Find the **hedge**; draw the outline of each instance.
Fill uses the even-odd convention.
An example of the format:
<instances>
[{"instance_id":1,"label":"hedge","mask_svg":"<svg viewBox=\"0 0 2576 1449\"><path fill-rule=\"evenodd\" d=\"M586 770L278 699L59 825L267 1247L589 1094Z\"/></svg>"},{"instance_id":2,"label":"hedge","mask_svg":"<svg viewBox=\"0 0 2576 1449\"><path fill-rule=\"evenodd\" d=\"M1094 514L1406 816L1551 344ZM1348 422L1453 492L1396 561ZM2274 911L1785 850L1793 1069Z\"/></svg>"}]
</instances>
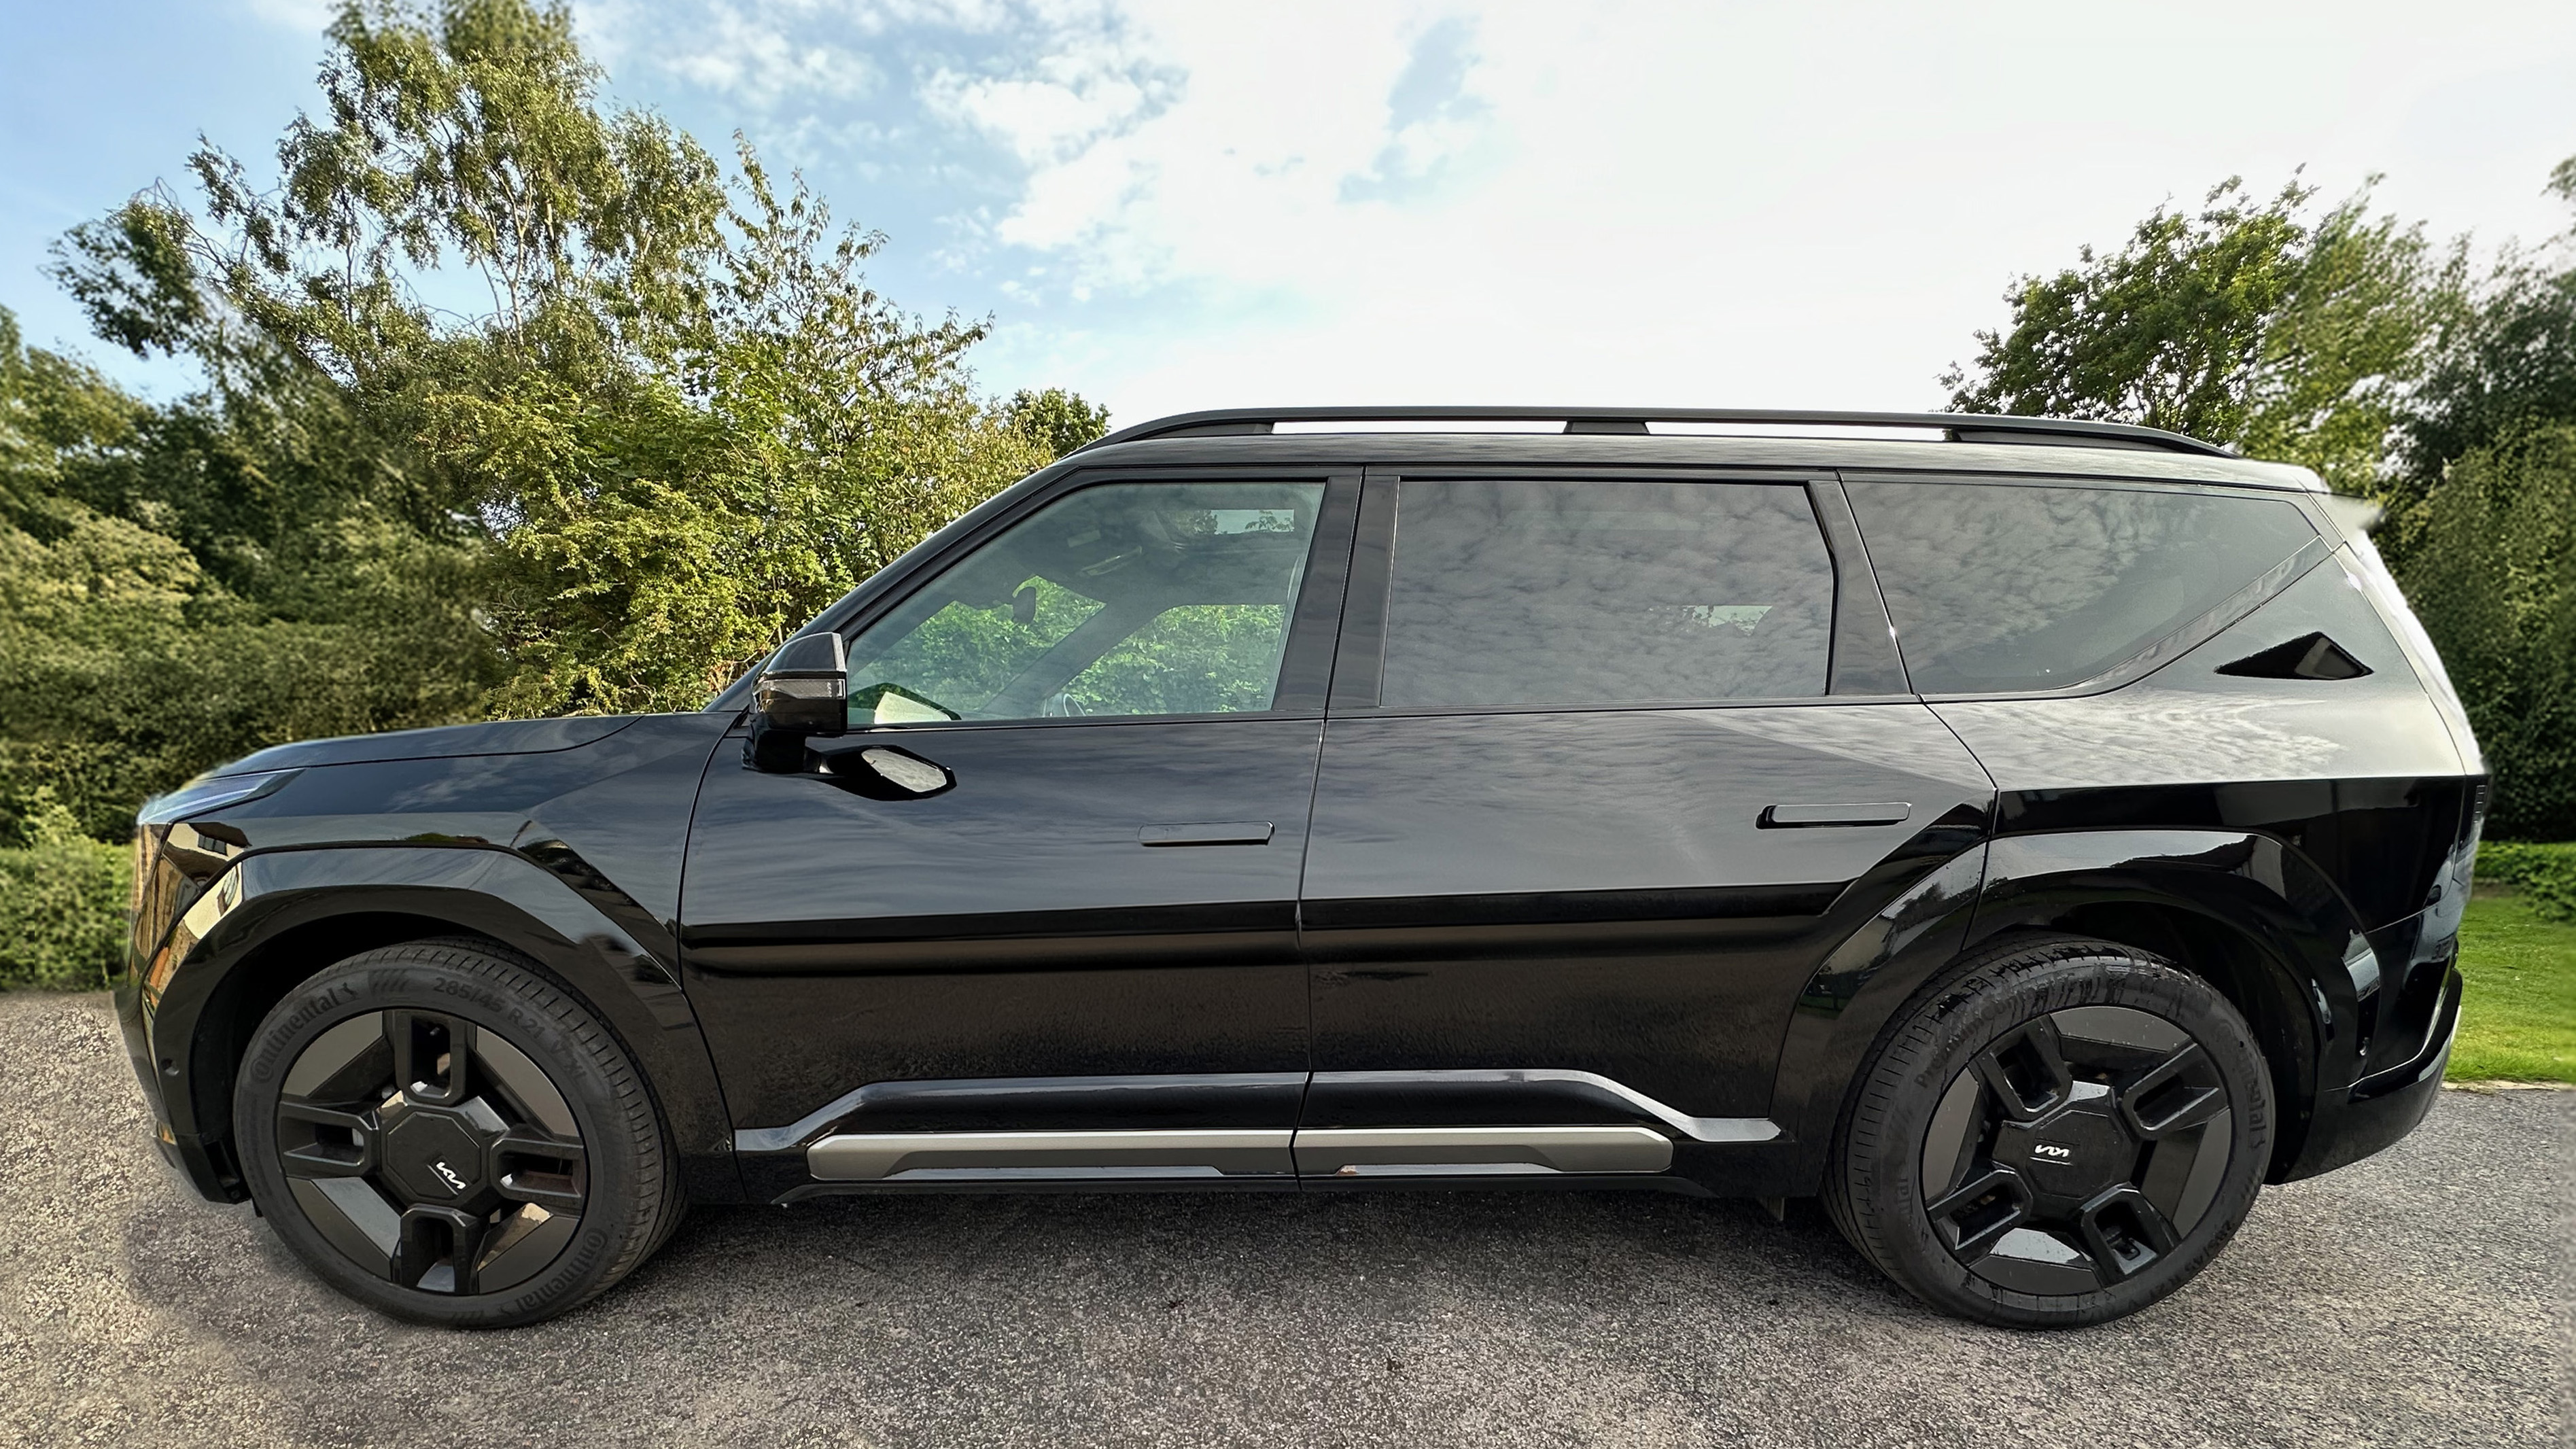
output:
<instances>
[{"instance_id":1,"label":"hedge","mask_svg":"<svg viewBox=\"0 0 2576 1449\"><path fill-rule=\"evenodd\" d=\"M2479 847L2475 868L2476 879L2516 886L2532 903L2536 914L2548 919L2576 921L2576 843L2540 843L2485 841Z\"/></svg>"},{"instance_id":2,"label":"hedge","mask_svg":"<svg viewBox=\"0 0 2576 1449\"><path fill-rule=\"evenodd\" d=\"M57 805L28 823L24 848L0 848L0 988L95 989L103 987L123 948L130 900L131 849L102 844L82 836L68 811Z\"/></svg>"}]
</instances>

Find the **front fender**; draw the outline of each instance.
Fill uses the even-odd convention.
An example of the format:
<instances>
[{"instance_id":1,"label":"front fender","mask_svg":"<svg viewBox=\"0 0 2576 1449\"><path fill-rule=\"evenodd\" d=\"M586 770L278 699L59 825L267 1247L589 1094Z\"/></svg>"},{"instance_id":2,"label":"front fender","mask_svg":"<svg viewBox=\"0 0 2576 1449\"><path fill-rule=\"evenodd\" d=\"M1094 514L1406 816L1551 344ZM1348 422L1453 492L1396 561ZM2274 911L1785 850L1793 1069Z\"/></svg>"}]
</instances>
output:
<instances>
[{"instance_id":1,"label":"front fender","mask_svg":"<svg viewBox=\"0 0 2576 1449\"><path fill-rule=\"evenodd\" d=\"M236 1046L273 1001L314 969L373 945L448 931L485 936L528 956L581 995L618 1035L647 1079L673 1135L691 1196L702 1201L738 1201L742 1188L732 1160L731 1130L709 1052L674 972L574 882L516 852L484 846L387 845L268 851L244 855L196 896L142 972L126 977L118 993L141 1070L157 1088L165 1119L164 1138L203 1193L223 1201L243 1195L230 1155L230 1101Z\"/></svg>"}]
</instances>

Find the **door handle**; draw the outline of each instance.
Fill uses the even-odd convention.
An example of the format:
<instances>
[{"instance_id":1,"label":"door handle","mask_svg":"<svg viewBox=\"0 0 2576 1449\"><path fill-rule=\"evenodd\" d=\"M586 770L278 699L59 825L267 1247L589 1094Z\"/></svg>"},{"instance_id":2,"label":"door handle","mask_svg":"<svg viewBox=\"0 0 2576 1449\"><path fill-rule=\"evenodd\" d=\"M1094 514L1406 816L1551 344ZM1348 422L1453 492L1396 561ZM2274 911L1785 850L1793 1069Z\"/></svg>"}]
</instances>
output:
<instances>
[{"instance_id":1,"label":"door handle","mask_svg":"<svg viewBox=\"0 0 2576 1449\"><path fill-rule=\"evenodd\" d=\"M1140 845L1151 847L1245 845L1267 845L1274 832L1274 823L1262 821L1148 824L1137 832Z\"/></svg>"},{"instance_id":2,"label":"door handle","mask_svg":"<svg viewBox=\"0 0 2576 1449\"><path fill-rule=\"evenodd\" d=\"M1757 828L1801 828L1831 826L1869 826L1901 823L1911 815L1910 802L1774 804L1765 808L1757 818Z\"/></svg>"}]
</instances>

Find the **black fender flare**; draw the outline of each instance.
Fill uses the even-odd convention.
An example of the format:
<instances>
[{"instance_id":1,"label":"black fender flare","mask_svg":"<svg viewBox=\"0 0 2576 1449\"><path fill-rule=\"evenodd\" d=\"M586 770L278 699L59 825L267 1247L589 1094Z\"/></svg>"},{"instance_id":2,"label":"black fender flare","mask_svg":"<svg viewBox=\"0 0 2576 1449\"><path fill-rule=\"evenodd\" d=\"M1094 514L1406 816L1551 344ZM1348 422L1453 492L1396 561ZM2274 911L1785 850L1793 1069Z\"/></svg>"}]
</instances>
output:
<instances>
[{"instance_id":1,"label":"black fender flare","mask_svg":"<svg viewBox=\"0 0 2576 1449\"><path fill-rule=\"evenodd\" d=\"M144 1031L180 1161L207 1196L237 1201L244 1193L230 1157L233 1045L268 1006L313 970L373 946L445 932L486 937L530 958L582 997L614 1030L642 1071L673 1136L690 1196L697 1201L741 1201L729 1118L709 1050L671 962L660 959L562 876L515 852L490 846L414 844L283 849L245 854L200 892L180 917L137 993Z\"/></svg>"}]
</instances>

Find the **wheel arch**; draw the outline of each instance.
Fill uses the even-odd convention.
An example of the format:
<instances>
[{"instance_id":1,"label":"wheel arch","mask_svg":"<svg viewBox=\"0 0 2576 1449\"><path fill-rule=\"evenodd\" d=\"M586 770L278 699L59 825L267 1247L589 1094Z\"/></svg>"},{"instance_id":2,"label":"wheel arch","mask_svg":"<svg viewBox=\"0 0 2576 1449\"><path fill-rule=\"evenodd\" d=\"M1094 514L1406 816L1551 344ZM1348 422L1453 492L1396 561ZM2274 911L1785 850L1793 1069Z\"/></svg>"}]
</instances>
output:
<instances>
[{"instance_id":1,"label":"wheel arch","mask_svg":"<svg viewBox=\"0 0 2576 1449\"><path fill-rule=\"evenodd\" d=\"M2322 1097L2348 1083L2359 989L2344 961L2362 935L2357 917L2325 874L2287 843L2257 833L2197 831L2112 831L2006 837L1993 842L1988 875L1963 949L1973 949L2006 934L2026 931L2089 937L2140 950L2208 980L2247 1020L2272 1072L2277 1122L2268 1180L2281 1181L2303 1152Z\"/></svg>"},{"instance_id":2,"label":"wheel arch","mask_svg":"<svg viewBox=\"0 0 2576 1449\"><path fill-rule=\"evenodd\" d=\"M172 965L150 997L151 1047L182 1163L202 1193L220 1201L245 1195L232 1153L231 1091L245 1048L269 1009L318 971L359 952L403 942L444 937L480 940L533 964L592 1011L623 1043L668 1122L693 1199L735 1201L742 1191L732 1159L731 1126L705 1043L670 963L660 962L565 882L524 857L500 850L446 847L359 847L252 854L240 860L200 898L221 909L188 912L164 957Z\"/></svg>"},{"instance_id":3,"label":"wheel arch","mask_svg":"<svg viewBox=\"0 0 2576 1449\"><path fill-rule=\"evenodd\" d=\"M1878 1044L1916 994L1954 968L1966 953L2008 934L2082 935L2152 953L2209 980L2248 1020L2272 1070L2278 1118L2270 1180L2283 1180L2303 1152L2320 1103L2338 1095L2351 1076L2358 989L2344 960L2361 937L2356 916L2325 875L2285 842L2255 833L2193 830L2067 832L1995 838L1929 874L1816 969L1791 1016L1775 1081L1773 1115L1787 1135L1763 1171L1762 1185L1788 1193L1811 1192L1827 1170L1831 1140Z\"/></svg>"}]
</instances>

